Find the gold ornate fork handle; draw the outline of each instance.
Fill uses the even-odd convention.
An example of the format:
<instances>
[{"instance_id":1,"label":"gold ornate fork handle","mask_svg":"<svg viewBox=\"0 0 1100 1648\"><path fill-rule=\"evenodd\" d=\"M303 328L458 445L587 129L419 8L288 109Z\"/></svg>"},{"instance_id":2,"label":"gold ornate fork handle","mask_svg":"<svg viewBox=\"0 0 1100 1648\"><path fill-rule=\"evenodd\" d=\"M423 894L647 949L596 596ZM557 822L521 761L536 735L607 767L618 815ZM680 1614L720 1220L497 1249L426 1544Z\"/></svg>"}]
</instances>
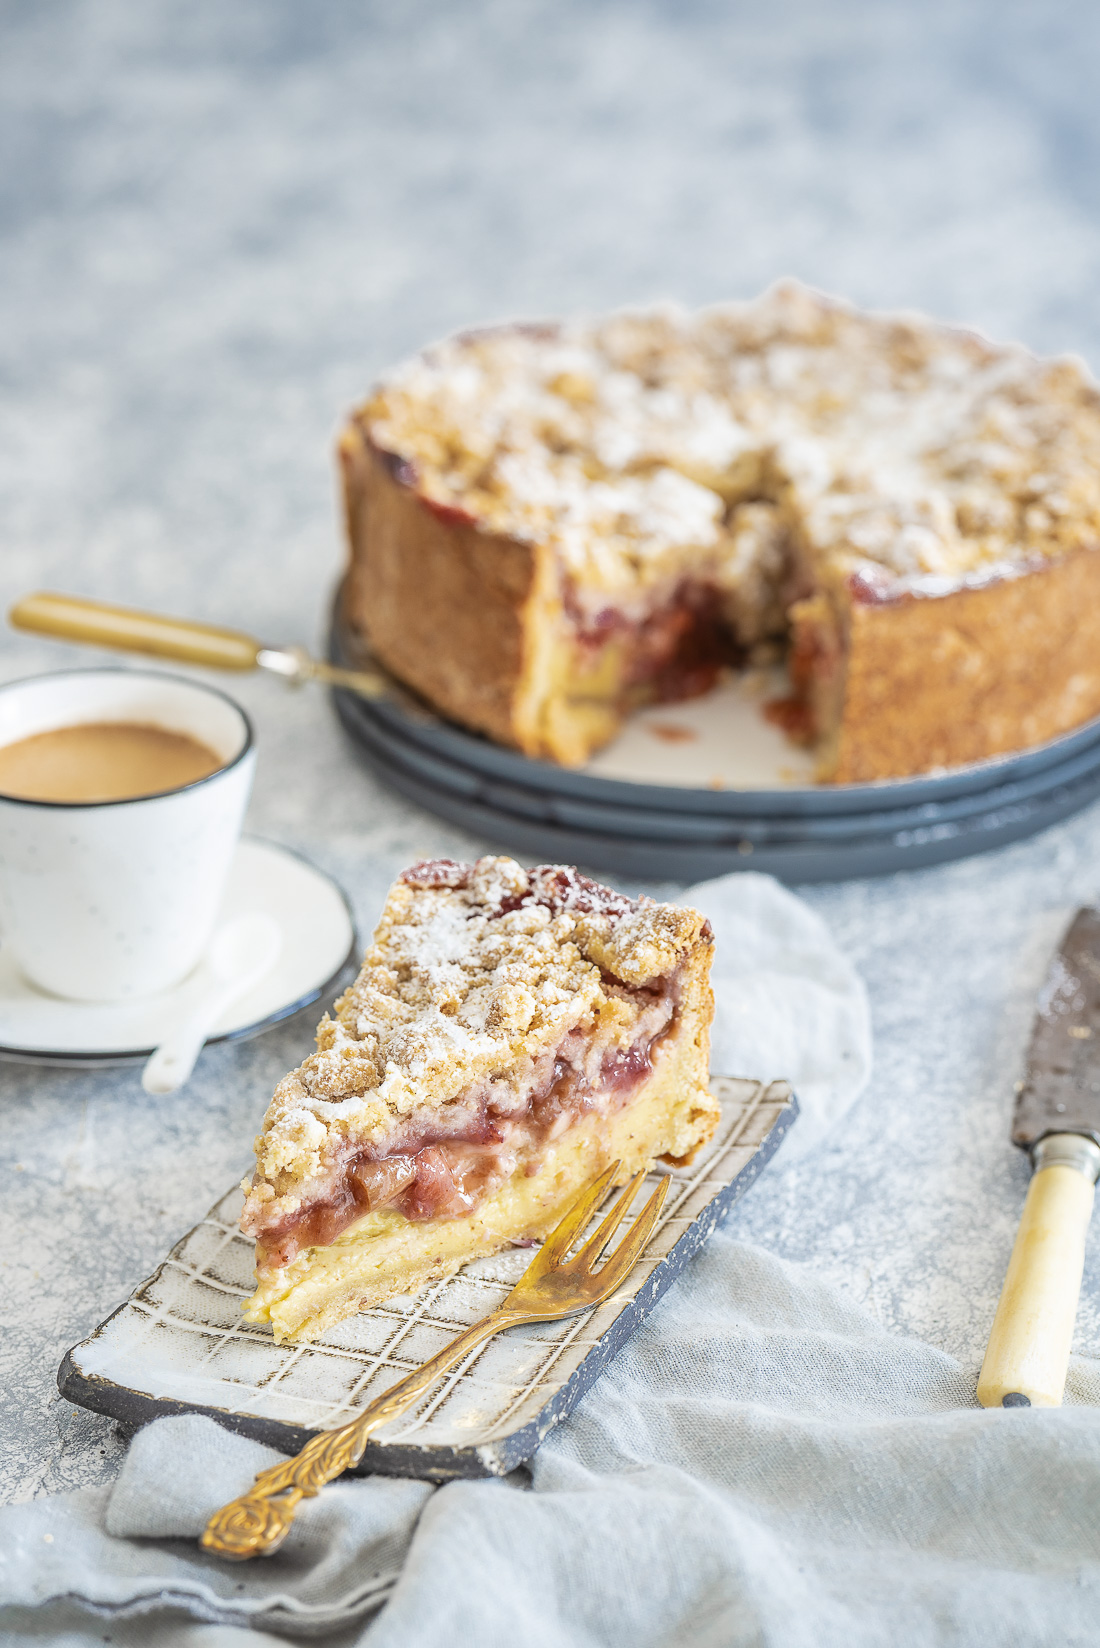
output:
<instances>
[{"instance_id":1,"label":"gold ornate fork handle","mask_svg":"<svg viewBox=\"0 0 1100 1648\"><path fill-rule=\"evenodd\" d=\"M475 1347L506 1327L548 1319L538 1314L505 1305L469 1327L449 1345L387 1390L350 1423L336 1430L315 1435L297 1455L258 1474L251 1489L213 1514L201 1538L202 1547L231 1560L245 1560L259 1554L272 1554L285 1539L301 1499L315 1496L326 1484L359 1462L370 1434L406 1410L431 1385Z\"/></svg>"},{"instance_id":2,"label":"gold ornate fork handle","mask_svg":"<svg viewBox=\"0 0 1100 1648\"><path fill-rule=\"evenodd\" d=\"M260 1473L249 1491L212 1515L200 1542L204 1548L222 1556L241 1560L275 1551L288 1532L299 1502L360 1461L370 1433L397 1416L470 1350L506 1327L564 1318L606 1302L635 1265L651 1235L670 1184L664 1177L624 1238L597 1271L593 1268L624 1218L645 1175L644 1167L634 1175L594 1234L571 1260L567 1256L572 1243L581 1235L622 1164L616 1160L579 1194L531 1261L517 1285L494 1313L467 1328L453 1343L386 1391L350 1423L336 1431L317 1434L296 1457Z\"/></svg>"}]
</instances>

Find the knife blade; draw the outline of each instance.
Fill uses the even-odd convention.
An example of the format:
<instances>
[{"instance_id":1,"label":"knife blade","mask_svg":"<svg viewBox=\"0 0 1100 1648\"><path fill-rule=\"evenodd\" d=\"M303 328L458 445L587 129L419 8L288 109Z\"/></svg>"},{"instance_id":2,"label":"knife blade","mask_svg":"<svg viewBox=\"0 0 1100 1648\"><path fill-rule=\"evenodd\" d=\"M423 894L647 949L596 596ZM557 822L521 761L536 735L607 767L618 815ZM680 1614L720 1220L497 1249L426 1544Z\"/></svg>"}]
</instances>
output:
<instances>
[{"instance_id":1,"label":"knife blade","mask_svg":"<svg viewBox=\"0 0 1100 1648\"><path fill-rule=\"evenodd\" d=\"M1085 1244L1100 1167L1100 911L1086 907L1077 913L1052 960L1040 993L1024 1077L1018 1088L1011 1133L1012 1141L1031 1155L1033 1173L977 1387L978 1402L989 1408L1061 1405L1080 1290Z\"/></svg>"},{"instance_id":2,"label":"knife blade","mask_svg":"<svg viewBox=\"0 0 1100 1648\"><path fill-rule=\"evenodd\" d=\"M1011 1137L1014 1143L1030 1151L1044 1135L1055 1131L1085 1134L1100 1143L1100 911L1086 907L1077 913L1052 960L1042 987L1023 1080L1017 1094Z\"/></svg>"}]
</instances>

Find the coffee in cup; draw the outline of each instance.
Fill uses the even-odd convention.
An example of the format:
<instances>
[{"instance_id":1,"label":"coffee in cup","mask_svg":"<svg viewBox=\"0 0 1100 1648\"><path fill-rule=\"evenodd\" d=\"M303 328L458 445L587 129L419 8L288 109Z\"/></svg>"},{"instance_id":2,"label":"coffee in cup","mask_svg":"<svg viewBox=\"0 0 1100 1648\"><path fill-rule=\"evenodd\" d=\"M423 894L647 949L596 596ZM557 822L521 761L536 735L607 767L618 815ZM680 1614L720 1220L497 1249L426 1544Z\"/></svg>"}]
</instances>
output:
<instances>
[{"instance_id":1,"label":"coffee in cup","mask_svg":"<svg viewBox=\"0 0 1100 1648\"><path fill-rule=\"evenodd\" d=\"M0 936L30 981L57 995L83 1000L118 1001L154 994L180 981L197 963L211 935L250 790L255 758L251 727L246 714L225 694L204 685L155 671L108 669L59 673L0 686Z\"/></svg>"},{"instance_id":2,"label":"coffee in cup","mask_svg":"<svg viewBox=\"0 0 1100 1648\"><path fill-rule=\"evenodd\" d=\"M155 725L132 722L80 723L35 734L0 747L0 794L24 800L75 803L93 803L134 799L179 789L215 772L223 763L216 753L191 735Z\"/></svg>"}]
</instances>

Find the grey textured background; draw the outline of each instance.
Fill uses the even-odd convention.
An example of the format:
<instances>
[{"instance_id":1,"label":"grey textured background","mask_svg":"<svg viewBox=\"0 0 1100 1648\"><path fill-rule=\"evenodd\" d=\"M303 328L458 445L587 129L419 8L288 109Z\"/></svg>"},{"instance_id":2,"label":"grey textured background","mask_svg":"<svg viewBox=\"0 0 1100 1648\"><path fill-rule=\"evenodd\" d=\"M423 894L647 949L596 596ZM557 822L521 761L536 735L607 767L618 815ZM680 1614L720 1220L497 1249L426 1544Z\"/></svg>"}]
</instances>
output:
<instances>
[{"instance_id":1,"label":"grey textured background","mask_svg":"<svg viewBox=\"0 0 1100 1648\"><path fill-rule=\"evenodd\" d=\"M0 3L0 291L0 601L49 585L248 627L271 639L318 641L341 556L330 451L340 414L393 358L458 324L672 296L692 303L750 294L785 272L874 305L908 305L1100 363L1100 109L1096 97L1100 10L1088 4L906 3L616 4L603 0L408 0L400 6L298 0ZM1100 809L1020 847L944 870L807 891L871 985L878 1073L840 1138L803 1166L773 1169L733 1216L737 1232L817 1268L896 1326L978 1365L1027 1175L1005 1140L1011 1093L1046 956L1071 908L1100 894ZM62 1352L113 1307L248 1163L250 1139L274 1080L303 1054L312 1025L298 1021L248 1046L210 1050L184 1094L151 1102L131 1070L101 1075L0 1067L2 1494L15 1500L110 1476L121 1447L110 1425L60 1403L52 1380ZM419 853L470 853L482 847L380 790L355 761L324 698L245 679L238 693L258 722L261 763L249 827L300 849L341 878L367 928L394 871ZM74 652L3 634L0 673L7 678L78 661ZM1100 1357L1100 1248L1093 1244L1076 1346ZM1071 1371L1071 1399L1100 1398L1095 1367L1082 1358Z\"/></svg>"}]
</instances>

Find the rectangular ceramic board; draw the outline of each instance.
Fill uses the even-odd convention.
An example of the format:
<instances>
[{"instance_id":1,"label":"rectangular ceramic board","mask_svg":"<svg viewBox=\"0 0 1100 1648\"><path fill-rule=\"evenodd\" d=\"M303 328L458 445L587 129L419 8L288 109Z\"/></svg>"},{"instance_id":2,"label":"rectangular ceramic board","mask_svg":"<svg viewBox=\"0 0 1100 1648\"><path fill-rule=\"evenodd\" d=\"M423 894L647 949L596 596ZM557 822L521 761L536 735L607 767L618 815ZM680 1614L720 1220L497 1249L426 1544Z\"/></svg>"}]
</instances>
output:
<instances>
[{"instance_id":1,"label":"rectangular ceramic board","mask_svg":"<svg viewBox=\"0 0 1100 1648\"><path fill-rule=\"evenodd\" d=\"M253 1288L253 1245L237 1228L242 1193L235 1187L176 1247L150 1278L88 1338L66 1354L57 1379L63 1397L134 1426L168 1413L195 1412L293 1454L317 1431L337 1428L471 1324L499 1306L531 1260L531 1249L514 1248L468 1265L454 1276L346 1320L311 1344L275 1344L269 1326L251 1326L240 1317L241 1303ZM732 1205L752 1184L797 1115L797 1103L787 1084L718 1077L711 1084L723 1107L716 1133L690 1167L655 1170L634 1201L639 1210L662 1174L673 1179L661 1216L645 1252L622 1288L599 1308L564 1320L509 1330L489 1341L369 1441L358 1471L436 1480L504 1474L528 1458L600 1375Z\"/></svg>"}]
</instances>

